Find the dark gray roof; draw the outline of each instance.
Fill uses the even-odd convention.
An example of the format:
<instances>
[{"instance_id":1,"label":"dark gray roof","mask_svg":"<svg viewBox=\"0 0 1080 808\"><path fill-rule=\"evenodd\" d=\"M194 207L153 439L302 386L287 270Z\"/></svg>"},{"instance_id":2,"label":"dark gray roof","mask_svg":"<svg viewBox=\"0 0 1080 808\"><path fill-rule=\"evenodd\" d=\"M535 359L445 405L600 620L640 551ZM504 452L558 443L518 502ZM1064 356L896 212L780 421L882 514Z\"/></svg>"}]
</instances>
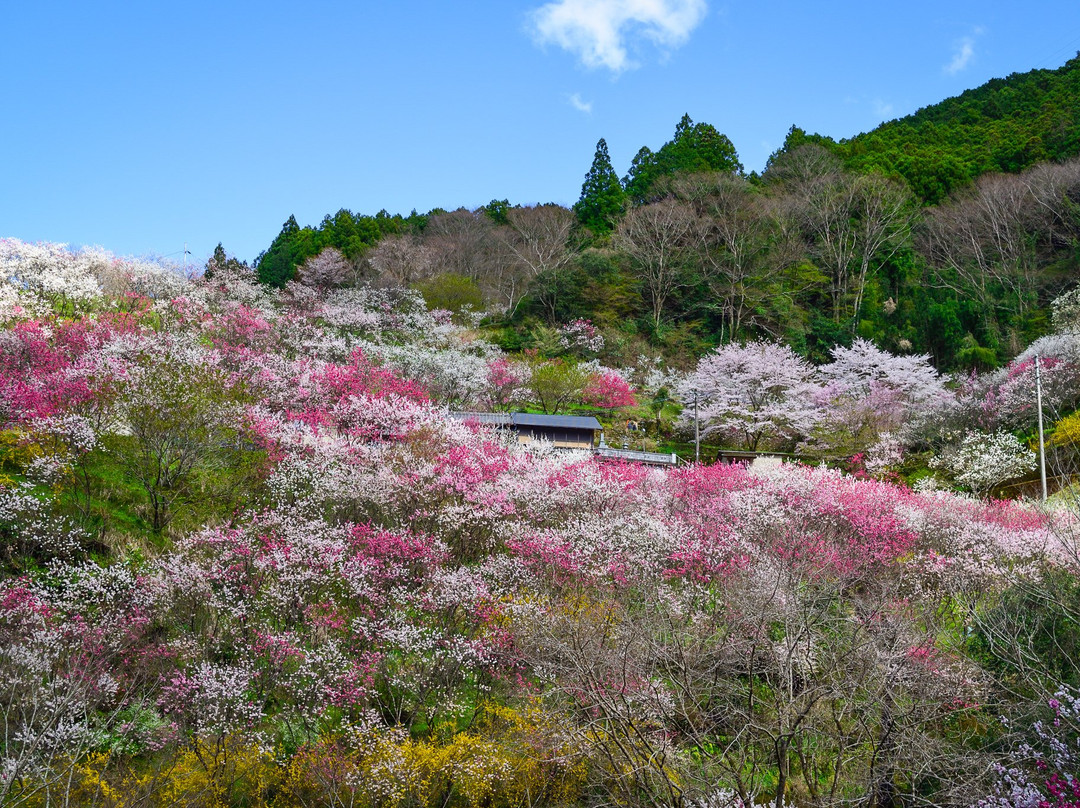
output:
<instances>
[{"instance_id":1,"label":"dark gray roof","mask_svg":"<svg viewBox=\"0 0 1080 808\"><path fill-rule=\"evenodd\" d=\"M588 416L551 415L527 413L514 413L512 417L514 426L530 426L599 431L604 429L595 417Z\"/></svg>"},{"instance_id":2,"label":"dark gray roof","mask_svg":"<svg viewBox=\"0 0 1080 808\"><path fill-rule=\"evenodd\" d=\"M479 412L450 412L450 417L456 420L467 422L473 422L503 426L512 424L511 414L505 413Z\"/></svg>"}]
</instances>

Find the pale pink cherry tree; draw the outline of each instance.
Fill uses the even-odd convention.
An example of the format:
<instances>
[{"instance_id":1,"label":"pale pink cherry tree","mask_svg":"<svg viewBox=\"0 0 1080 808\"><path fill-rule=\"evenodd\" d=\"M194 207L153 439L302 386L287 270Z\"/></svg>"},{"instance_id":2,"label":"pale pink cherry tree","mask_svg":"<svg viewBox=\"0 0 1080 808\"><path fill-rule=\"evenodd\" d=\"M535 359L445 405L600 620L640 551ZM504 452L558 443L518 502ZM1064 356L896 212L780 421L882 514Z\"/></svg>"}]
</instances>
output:
<instances>
[{"instance_id":1,"label":"pale pink cherry tree","mask_svg":"<svg viewBox=\"0 0 1080 808\"><path fill-rule=\"evenodd\" d=\"M435 250L422 244L412 235L396 235L383 238L367 257L367 261L383 283L389 283L405 288L410 287L414 282L431 277L436 258Z\"/></svg>"},{"instance_id":2,"label":"pale pink cherry tree","mask_svg":"<svg viewBox=\"0 0 1080 808\"><path fill-rule=\"evenodd\" d=\"M833 361L817 369L822 385L818 398L821 405L821 416L807 445L810 450L832 459L846 458L866 452L887 432L898 434L916 414L935 407L950 395L945 386L945 380L930 363L928 356L897 356L878 348L865 339L857 338L851 347L836 346L832 350Z\"/></svg>"},{"instance_id":3,"label":"pale pink cherry tree","mask_svg":"<svg viewBox=\"0 0 1080 808\"><path fill-rule=\"evenodd\" d=\"M297 278L300 283L307 286L325 289L339 286L345 282L352 270L352 266L340 251L332 247L326 247L318 254L307 259L297 270Z\"/></svg>"},{"instance_id":4,"label":"pale pink cherry tree","mask_svg":"<svg viewBox=\"0 0 1080 808\"><path fill-rule=\"evenodd\" d=\"M813 367L789 347L772 342L754 341L742 346L734 343L722 346L703 358L694 372L680 386L680 396L684 404L684 419L691 417L695 398L705 434L720 435L751 450L788 444L808 434L818 420L819 413L815 400L820 389L815 381Z\"/></svg>"},{"instance_id":5,"label":"pale pink cherry tree","mask_svg":"<svg viewBox=\"0 0 1080 808\"><path fill-rule=\"evenodd\" d=\"M835 346L831 351L833 361L819 368L819 372L826 381L837 385L836 392L856 398L865 398L876 388L885 388L896 393L899 398L898 408L917 406L946 394L944 380L931 363L928 355L895 355L878 348L864 338L856 338L851 347ZM890 413L896 418L898 413Z\"/></svg>"},{"instance_id":6,"label":"pale pink cherry tree","mask_svg":"<svg viewBox=\"0 0 1080 808\"><path fill-rule=\"evenodd\" d=\"M604 338L599 329L586 319L578 318L558 328L558 340L560 347L569 352L577 354L594 355L603 350L604 344Z\"/></svg>"}]
</instances>

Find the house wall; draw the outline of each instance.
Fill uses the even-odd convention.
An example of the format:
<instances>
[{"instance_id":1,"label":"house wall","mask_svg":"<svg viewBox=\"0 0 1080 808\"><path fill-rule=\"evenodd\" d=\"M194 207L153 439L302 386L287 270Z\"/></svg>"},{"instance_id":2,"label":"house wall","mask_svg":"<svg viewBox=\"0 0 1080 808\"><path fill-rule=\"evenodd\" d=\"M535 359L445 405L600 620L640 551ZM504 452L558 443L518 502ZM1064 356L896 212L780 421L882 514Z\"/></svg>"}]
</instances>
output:
<instances>
[{"instance_id":1,"label":"house wall","mask_svg":"<svg viewBox=\"0 0 1080 808\"><path fill-rule=\"evenodd\" d=\"M529 426L531 427L519 427L518 436L518 442L522 444L528 444L538 440L543 440L552 444L557 448L580 449L590 449L593 445L594 434L592 430L577 430L552 428Z\"/></svg>"}]
</instances>

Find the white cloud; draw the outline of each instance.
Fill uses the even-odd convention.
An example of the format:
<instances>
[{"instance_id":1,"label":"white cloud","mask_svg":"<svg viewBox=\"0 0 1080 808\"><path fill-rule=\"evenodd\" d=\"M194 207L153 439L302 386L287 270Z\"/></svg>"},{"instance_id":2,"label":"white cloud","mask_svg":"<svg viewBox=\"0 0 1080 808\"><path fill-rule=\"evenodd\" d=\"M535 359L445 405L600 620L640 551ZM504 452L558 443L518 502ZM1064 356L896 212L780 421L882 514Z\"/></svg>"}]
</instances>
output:
<instances>
[{"instance_id":1,"label":"white cloud","mask_svg":"<svg viewBox=\"0 0 1080 808\"><path fill-rule=\"evenodd\" d=\"M568 99L570 104L579 111L588 114L592 112L592 102L587 102L583 100L578 93L573 93Z\"/></svg>"},{"instance_id":2,"label":"white cloud","mask_svg":"<svg viewBox=\"0 0 1080 808\"><path fill-rule=\"evenodd\" d=\"M980 26L975 28L972 35L963 37L956 42L955 49L951 61L942 69L947 75L954 75L964 70L969 64L974 56L975 38L983 33L984 29Z\"/></svg>"},{"instance_id":3,"label":"white cloud","mask_svg":"<svg viewBox=\"0 0 1080 808\"><path fill-rule=\"evenodd\" d=\"M530 16L534 35L541 44L553 43L566 50L576 54L584 65L591 68L605 67L616 73L635 67L626 49L631 41L643 38L662 48L674 48L684 44L693 30L704 18L707 8L705 0L555 0L536 9Z\"/></svg>"},{"instance_id":4,"label":"white cloud","mask_svg":"<svg viewBox=\"0 0 1080 808\"><path fill-rule=\"evenodd\" d=\"M894 108L892 104L876 98L873 103L875 114L884 120L889 118L892 116Z\"/></svg>"}]
</instances>

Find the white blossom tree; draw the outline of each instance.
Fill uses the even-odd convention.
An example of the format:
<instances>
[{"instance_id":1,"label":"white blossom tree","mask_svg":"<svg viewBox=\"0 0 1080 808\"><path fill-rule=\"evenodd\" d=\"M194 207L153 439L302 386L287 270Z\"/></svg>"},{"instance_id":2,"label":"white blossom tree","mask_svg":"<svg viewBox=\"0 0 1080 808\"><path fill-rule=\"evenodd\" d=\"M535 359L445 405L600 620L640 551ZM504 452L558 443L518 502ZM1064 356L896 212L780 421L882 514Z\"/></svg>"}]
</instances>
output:
<instances>
[{"instance_id":1,"label":"white blossom tree","mask_svg":"<svg viewBox=\"0 0 1080 808\"><path fill-rule=\"evenodd\" d=\"M966 487L978 495L983 495L999 485L1033 470L1036 464L1036 454L1025 446L1012 433L1000 432L989 434L971 431L963 439L957 448L931 460L930 466L942 469L951 474L957 483Z\"/></svg>"},{"instance_id":2,"label":"white blossom tree","mask_svg":"<svg viewBox=\"0 0 1080 808\"><path fill-rule=\"evenodd\" d=\"M826 457L845 457L868 450L883 433L900 431L920 412L946 398L945 380L931 364L928 355L894 355L859 337L849 349L839 345L832 349L833 361L817 369L822 385L820 400L822 411L811 445Z\"/></svg>"},{"instance_id":3,"label":"white blossom tree","mask_svg":"<svg viewBox=\"0 0 1080 808\"><path fill-rule=\"evenodd\" d=\"M756 450L766 445L778 445L807 434L819 417L814 401L820 389L816 383L812 366L787 346L768 341L753 341L745 345L727 344L701 360L696 370L681 386L681 397L686 404L698 400L698 412L705 425L705 434L719 434L738 441L748 450Z\"/></svg>"}]
</instances>

